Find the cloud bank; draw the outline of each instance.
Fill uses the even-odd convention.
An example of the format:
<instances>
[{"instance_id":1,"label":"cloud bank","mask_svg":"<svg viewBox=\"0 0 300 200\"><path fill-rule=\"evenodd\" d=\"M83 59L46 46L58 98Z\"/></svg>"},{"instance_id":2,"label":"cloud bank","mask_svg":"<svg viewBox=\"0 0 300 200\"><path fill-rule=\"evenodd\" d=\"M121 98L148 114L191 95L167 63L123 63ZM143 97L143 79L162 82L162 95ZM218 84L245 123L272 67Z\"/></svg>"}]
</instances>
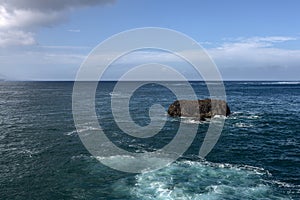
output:
<instances>
[{"instance_id":1,"label":"cloud bank","mask_svg":"<svg viewBox=\"0 0 300 200\"><path fill-rule=\"evenodd\" d=\"M299 39L294 37L272 36L268 37L239 38L224 42L216 47L206 49L207 52L213 59L225 80L299 80L300 68L300 49L294 49L282 48L285 42L299 42ZM26 51L12 49L11 51L0 47L1 63L1 73L16 79L29 80L74 80L77 70L91 49L91 47L57 46L37 46ZM183 62L180 58L164 51L153 51L148 49L143 51L138 51L122 57L116 61L115 70L111 71L112 74L121 72L139 64L151 63L155 62L172 66L183 74L187 74L187 78L193 78L194 76L188 65ZM31 43L33 41L26 41L25 38L30 38L30 35L27 37L20 32L15 37L23 38L23 42ZM109 56L114 56L115 52L107 52L107 54L99 56L99 59ZM199 59L197 54L190 49L189 53ZM3 43L2 36L0 42ZM13 39L9 42L12 43Z\"/></svg>"},{"instance_id":2,"label":"cloud bank","mask_svg":"<svg viewBox=\"0 0 300 200\"><path fill-rule=\"evenodd\" d=\"M35 39L34 34L37 29L41 27L51 27L58 24L65 22L68 18L68 14L73 10L88 7L109 4L115 2L111 0L43 0L0 0L0 47L4 47L12 45L32 45L38 43Z\"/></svg>"},{"instance_id":3,"label":"cloud bank","mask_svg":"<svg viewBox=\"0 0 300 200\"><path fill-rule=\"evenodd\" d=\"M277 47L287 42L297 42L300 40L295 37L273 36L268 37L261 37L239 38L228 40L214 48L208 48L206 50L218 67L224 79L229 80L285 80L289 79L298 81L300 72L300 49L290 49L279 47ZM133 64L144 62L144 63L151 62L156 62L173 65L180 69L178 66L181 66L181 70L185 70L186 66L184 65L182 60L175 56L165 52L143 51L145 52L138 52L118 60L118 64ZM195 59L199 59L198 54L192 51L186 51L195 57Z\"/></svg>"},{"instance_id":4,"label":"cloud bank","mask_svg":"<svg viewBox=\"0 0 300 200\"><path fill-rule=\"evenodd\" d=\"M287 42L296 42L299 38L291 37L273 36L271 37L263 37L241 38L237 39L236 41L226 42L219 47L208 50L208 51L223 73L228 79L247 79L266 79L267 76L270 79L286 79L286 77L290 77L290 79L300 79L295 75L300 73L300 49L289 49L275 46Z\"/></svg>"}]
</instances>

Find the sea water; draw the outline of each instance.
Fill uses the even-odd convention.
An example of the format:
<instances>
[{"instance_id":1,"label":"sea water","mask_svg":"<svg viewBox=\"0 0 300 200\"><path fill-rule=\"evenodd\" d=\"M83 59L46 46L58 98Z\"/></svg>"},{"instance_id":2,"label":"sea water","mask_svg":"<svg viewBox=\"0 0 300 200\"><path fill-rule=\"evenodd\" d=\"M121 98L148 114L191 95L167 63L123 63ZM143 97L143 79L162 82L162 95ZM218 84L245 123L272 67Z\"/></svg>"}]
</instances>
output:
<instances>
[{"instance_id":1,"label":"sea water","mask_svg":"<svg viewBox=\"0 0 300 200\"><path fill-rule=\"evenodd\" d=\"M72 113L72 96L73 82L0 82L0 199L148 199L300 199L300 82L293 82L225 82L227 101L232 113L225 121L225 125L216 146L204 159L197 156L210 121L201 122L190 118L172 118L167 116L167 121L162 131L152 138L137 138L124 134L116 124L109 108L111 97L123 99L126 94L112 92L116 82L104 82L97 90L95 101L95 109L101 126L110 140L116 145L128 151L139 153L157 150L169 143L176 133L180 122L199 127L197 135L189 149L176 161L159 170L135 174L116 171L102 164L86 150L79 137L80 132L93 128L87 124L82 126L82 130L76 130ZM147 84L136 91L130 101L129 109L133 120L140 126L145 126L151 122L147 110L154 103L159 103L166 109L177 98L166 88L156 84ZM205 82L190 82L199 98L209 98ZM122 164L123 160L122 155L110 158L115 165ZM181 88L181 83L171 83L175 87ZM122 123L128 123L126 118Z\"/></svg>"}]
</instances>

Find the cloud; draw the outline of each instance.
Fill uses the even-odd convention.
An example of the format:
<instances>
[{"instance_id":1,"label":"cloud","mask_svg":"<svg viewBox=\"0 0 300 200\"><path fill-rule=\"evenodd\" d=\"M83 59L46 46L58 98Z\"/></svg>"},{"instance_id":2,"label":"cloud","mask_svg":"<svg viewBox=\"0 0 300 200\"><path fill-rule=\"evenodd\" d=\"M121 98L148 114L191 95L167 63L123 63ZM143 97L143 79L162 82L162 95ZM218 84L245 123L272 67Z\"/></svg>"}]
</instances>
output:
<instances>
[{"instance_id":1,"label":"cloud","mask_svg":"<svg viewBox=\"0 0 300 200\"><path fill-rule=\"evenodd\" d=\"M216 63L220 70L227 79L292 79L299 79L294 75L300 72L300 49L287 49L278 47L277 44L280 43L289 42L298 40L298 38L290 37L273 36L271 37L262 37L240 38L234 41L225 43L218 47L207 50Z\"/></svg>"},{"instance_id":2,"label":"cloud","mask_svg":"<svg viewBox=\"0 0 300 200\"><path fill-rule=\"evenodd\" d=\"M289 37L274 36L272 37L255 37L239 39L236 41L231 42L227 42L218 47L208 50L212 57L224 67L230 66L230 67L239 65L248 66L255 66L259 65L264 66L270 65L269 66L281 65L284 66L288 65L293 64L300 61L300 50L295 50L279 48L275 46L276 43L280 43L284 42L297 40L297 38Z\"/></svg>"},{"instance_id":3,"label":"cloud","mask_svg":"<svg viewBox=\"0 0 300 200\"><path fill-rule=\"evenodd\" d=\"M102 5L112 3L115 1L113 0L71 0L28 0L24 1L16 0L0 0L0 33L2 37L7 38L11 38L10 40L6 40L5 46L10 45L30 45L36 43L36 41L31 43L25 42L25 43L18 39L18 37L21 33L28 36L31 35L32 39L34 40L32 32L35 32L38 28L45 27L51 27L61 23L66 22L68 18L68 14L73 10L91 6ZM16 37L15 39L12 37Z\"/></svg>"},{"instance_id":4,"label":"cloud","mask_svg":"<svg viewBox=\"0 0 300 200\"><path fill-rule=\"evenodd\" d=\"M271 47L275 45L273 44L297 40L297 38L293 37L273 36L269 36L271 37L259 37L241 38L241 37L231 41L227 42L226 42L219 47L217 48L221 50L230 49L241 49L239 48L245 49L263 47Z\"/></svg>"},{"instance_id":5,"label":"cloud","mask_svg":"<svg viewBox=\"0 0 300 200\"><path fill-rule=\"evenodd\" d=\"M50 46L37 46L28 47L8 48L0 48L0 61L1 59L0 73L11 79L20 80L73 80L80 65L85 58L88 53L91 49L86 47Z\"/></svg>"},{"instance_id":6,"label":"cloud","mask_svg":"<svg viewBox=\"0 0 300 200\"><path fill-rule=\"evenodd\" d=\"M34 38L34 34L30 32L26 32L17 30L10 30L6 31L0 31L0 46L3 47L9 46L12 45L31 45L36 44L36 40Z\"/></svg>"},{"instance_id":7,"label":"cloud","mask_svg":"<svg viewBox=\"0 0 300 200\"><path fill-rule=\"evenodd\" d=\"M207 48L206 50L216 64L225 80L299 80L300 68L300 49L288 49L282 48L281 43L288 42L298 43L299 39L291 37L285 37L273 36L271 37L262 37L240 38L234 39L229 41L227 40L222 44L213 48ZM39 45L28 48L26 47L14 49L10 49L0 48L1 64L1 69L0 73L12 78L19 79L33 80L37 79L52 80L74 80L77 69L93 47L85 46L42 46ZM149 49L142 51L136 51L120 58L116 61L115 66L112 66L110 76L114 77L121 73L125 72L132 67L138 64L152 63L154 62L171 66L188 78L192 78L195 76L188 65L180 58L170 53L163 51L157 51ZM107 52L105 54L97 55L95 60L98 64L101 59L105 59L109 57L115 57L119 52ZM185 53L195 58L199 59L199 54L192 50L185 50ZM19 32L15 38L19 38L25 42L26 40L20 38L26 38L26 34ZM33 36L28 35L29 41ZM4 43L2 39L0 43Z\"/></svg>"},{"instance_id":8,"label":"cloud","mask_svg":"<svg viewBox=\"0 0 300 200\"><path fill-rule=\"evenodd\" d=\"M29 9L43 11L50 11L57 10L55 11L65 10L71 8L100 5L107 4L114 2L115 1L109 0L70 0L41 0L25 0L27 1L19 0L1 0L0 3L5 5L9 8L16 9L22 9L26 10Z\"/></svg>"},{"instance_id":9,"label":"cloud","mask_svg":"<svg viewBox=\"0 0 300 200\"><path fill-rule=\"evenodd\" d=\"M292 63L295 64L296 62L300 63L300 50L293 50L289 49L279 48L274 45L290 41L294 41L299 40L294 37L272 36L269 37L262 37L240 38L235 39L229 42L228 41L216 47L212 48L207 48L206 50L211 57L220 64L221 67L236 66L243 62L243 66L272 65L272 66L279 65L288 65ZM170 53L163 51L147 50L134 52L119 59L117 63L129 63L152 62L161 62L165 63L169 62L180 62L180 58ZM179 53L185 54L189 54L189 56L195 59L199 59L199 52L192 50L186 49ZM109 55L103 55L104 57Z\"/></svg>"},{"instance_id":10,"label":"cloud","mask_svg":"<svg viewBox=\"0 0 300 200\"><path fill-rule=\"evenodd\" d=\"M0 6L0 29L10 29L14 28L25 29L34 29L38 27L44 26L48 26L49 27L62 22L66 20L66 18L65 13L60 11L61 12L55 11L45 12L37 10L31 10L13 9L11 10L3 6Z\"/></svg>"},{"instance_id":11,"label":"cloud","mask_svg":"<svg viewBox=\"0 0 300 200\"><path fill-rule=\"evenodd\" d=\"M274 36L268 37L256 37L231 39L230 41L226 40L223 44L213 48L207 48L206 50L218 67L225 79L255 80L256 79L300 79L296 76L300 71L300 49L287 49L279 46L281 44L287 42L299 42L298 38L294 37ZM130 65L153 62L174 65L174 63L181 63L176 68L182 71L187 69L187 67L181 59L169 53L158 51L144 51L140 52L136 52L123 57L118 60L117 64L126 64ZM195 59L200 59L198 52L191 50L185 50L184 53Z\"/></svg>"}]
</instances>

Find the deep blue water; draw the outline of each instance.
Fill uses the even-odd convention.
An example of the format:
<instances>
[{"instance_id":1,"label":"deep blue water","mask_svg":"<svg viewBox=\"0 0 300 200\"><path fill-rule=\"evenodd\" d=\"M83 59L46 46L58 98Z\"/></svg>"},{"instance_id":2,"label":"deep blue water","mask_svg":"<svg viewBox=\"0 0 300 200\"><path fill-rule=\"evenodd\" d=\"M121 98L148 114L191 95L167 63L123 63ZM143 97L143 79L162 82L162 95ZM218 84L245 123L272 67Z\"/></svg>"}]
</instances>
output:
<instances>
[{"instance_id":1,"label":"deep blue water","mask_svg":"<svg viewBox=\"0 0 300 200\"><path fill-rule=\"evenodd\" d=\"M132 152L153 151L165 145L173 138L180 121L192 125L199 125L197 136L191 146L179 160L166 167L156 171L134 174L116 171L103 165L86 150L81 141L75 128L72 113L72 96L73 82L0 82L0 199L300 199L300 82L225 82L227 101L233 113L226 119L224 129L216 146L208 155L205 160L198 158L199 144L203 138L209 122L200 123L192 119L186 118L178 119L168 118L164 130L153 138L143 139L137 139L122 133L115 123L109 109L111 93L115 83L111 82L101 83L96 96L96 108L100 123L109 138L118 146ZM176 99L166 88L153 84L138 89L130 101L130 109L132 118L140 125L147 125L150 121L147 110L153 103L159 103L166 108ZM205 84L201 82L191 82L192 86L202 99L208 97ZM180 83L168 83L180 88ZM115 163L122 162L122 158L116 158ZM115 94L122 98L122 94Z\"/></svg>"}]
</instances>

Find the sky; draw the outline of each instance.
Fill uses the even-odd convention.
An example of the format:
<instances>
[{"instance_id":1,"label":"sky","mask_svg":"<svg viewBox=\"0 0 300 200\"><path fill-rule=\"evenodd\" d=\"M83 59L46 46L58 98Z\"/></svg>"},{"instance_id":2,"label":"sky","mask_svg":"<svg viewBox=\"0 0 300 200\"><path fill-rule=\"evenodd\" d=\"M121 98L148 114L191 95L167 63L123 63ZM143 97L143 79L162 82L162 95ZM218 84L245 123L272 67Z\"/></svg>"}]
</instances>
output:
<instances>
[{"instance_id":1,"label":"sky","mask_svg":"<svg viewBox=\"0 0 300 200\"><path fill-rule=\"evenodd\" d=\"M81 64L89 54L98 44L111 36L120 32L135 28L150 27L159 27L171 29L181 32L192 38L204 47L207 52L216 64L224 80L300 80L300 1L294 0L247 0L243 1L237 0L222 1L218 0L173 1L169 0L162 1L156 0L30 0L0 0L0 79L21 80L74 80ZM145 51L131 55L130 59L123 59L135 63L134 58L143 59L146 64L154 54L164 58L165 52L149 52ZM178 61L177 68L184 71L186 66Z\"/></svg>"}]
</instances>

